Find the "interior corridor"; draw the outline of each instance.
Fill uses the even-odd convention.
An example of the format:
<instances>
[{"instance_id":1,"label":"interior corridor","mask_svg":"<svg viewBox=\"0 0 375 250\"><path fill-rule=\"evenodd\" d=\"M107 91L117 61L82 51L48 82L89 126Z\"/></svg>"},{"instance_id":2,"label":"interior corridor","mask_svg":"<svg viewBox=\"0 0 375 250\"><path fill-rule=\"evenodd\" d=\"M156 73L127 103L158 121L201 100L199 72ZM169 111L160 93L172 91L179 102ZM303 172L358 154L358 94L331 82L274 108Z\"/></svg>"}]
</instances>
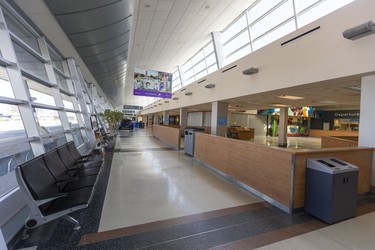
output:
<instances>
[{"instance_id":1,"label":"interior corridor","mask_svg":"<svg viewBox=\"0 0 375 250\"><path fill-rule=\"evenodd\" d=\"M106 149L104 165L90 208L72 213L72 216L81 222L82 228L78 231L73 231L70 224L62 220L53 221L33 230L27 240L21 240L21 233L8 245L10 249L191 249L325 249L372 249L375 244L374 234L375 216L375 198L372 194L358 197L357 217L330 226L302 211L289 215L216 175L195 163L192 158L184 154L183 150L175 151L153 137L148 129L137 129L133 131L120 131L110 148Z\"/></svg>"}]
</instances>

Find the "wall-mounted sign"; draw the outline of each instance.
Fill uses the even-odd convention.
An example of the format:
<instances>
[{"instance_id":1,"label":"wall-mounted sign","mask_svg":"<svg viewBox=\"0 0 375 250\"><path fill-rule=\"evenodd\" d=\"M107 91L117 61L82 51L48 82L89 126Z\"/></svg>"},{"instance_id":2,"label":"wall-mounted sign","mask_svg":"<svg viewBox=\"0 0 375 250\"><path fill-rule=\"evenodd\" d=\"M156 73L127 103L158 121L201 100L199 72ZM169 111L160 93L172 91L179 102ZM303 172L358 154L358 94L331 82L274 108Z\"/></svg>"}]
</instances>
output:
<instances>
[{"instance_id":1,"label":"wall-mounted sign","mask_svg":"<svg viewBox=\"0 0 375 250\"><path fill-rule=\"evenodd\" d=\"M134 87L133 94L135 95L152 97L165 98L172 98L172 75L173 74L154 70L147 70L134 68Z\"/></svg>"},{"instance_id":2,"label":"wall-mounted sign","mask_svg":"<svg viewBox=\"0 0 375 250\"><path fill-rule=\"evenodd\" d=\"M218 125L227 125L227 117L219 117L218 120Z\"/></svg>"}]
</instances>

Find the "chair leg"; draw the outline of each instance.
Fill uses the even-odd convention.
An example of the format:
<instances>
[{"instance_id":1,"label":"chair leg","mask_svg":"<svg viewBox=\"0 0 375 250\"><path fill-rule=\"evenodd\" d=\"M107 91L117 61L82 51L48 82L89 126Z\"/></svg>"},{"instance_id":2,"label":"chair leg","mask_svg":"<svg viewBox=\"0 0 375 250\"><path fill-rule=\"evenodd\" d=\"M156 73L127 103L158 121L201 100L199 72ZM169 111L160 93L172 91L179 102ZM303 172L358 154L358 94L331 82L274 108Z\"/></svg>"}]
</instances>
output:
<instances>
[{"instance_id":1,"label":"chair leg","mask_svg":"<svg viewBox=\"0 0 375 250\"><path fill-rule=\"evenodd\" d=\"M24 226L21 237L21 240L25 240L29 238L30 237L29 230L26 226Z\"/></svg>"},{"instance_id":2,"label":"chair leg","mask_svg":"<svg viewBox=\"0 0 375 250\"><path fill-rule=\"evenodd\" d=\"M78 221L72 217L67 215L63 216L62 219L64 219L64 220L74 224L73 230L79 230L81 227Z\"/></svg>"}]
</instances>

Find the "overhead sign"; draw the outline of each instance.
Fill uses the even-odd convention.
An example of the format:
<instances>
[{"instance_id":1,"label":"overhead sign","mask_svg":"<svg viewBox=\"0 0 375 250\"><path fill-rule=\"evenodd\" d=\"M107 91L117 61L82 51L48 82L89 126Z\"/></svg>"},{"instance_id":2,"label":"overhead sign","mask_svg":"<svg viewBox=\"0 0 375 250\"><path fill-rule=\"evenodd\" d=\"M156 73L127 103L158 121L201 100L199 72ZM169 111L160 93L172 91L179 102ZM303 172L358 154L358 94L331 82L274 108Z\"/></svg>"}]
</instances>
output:
<instances>
[{"instance_id":1,"label":"overhead sign","mask_svg":"<svg viewBox=\"0 0 375 250\"><path fill-rule=\"evenodd\" d=\"M134 68L134 87L133 94L135 95L152 97L165 98L172 98L172 75L173 74L154 70L147 70Z\"/></svg>"},{"instance_id":2,"label":"overhead sign","mask_svg":"<svg viewBox=\"0 0 375 250\"><path fill-rule=\"evenodd\" d=\"M134 110L143 110L143 106L129 105L125 105L124 104L123 109Z\"/></svg>"}]
</instances>

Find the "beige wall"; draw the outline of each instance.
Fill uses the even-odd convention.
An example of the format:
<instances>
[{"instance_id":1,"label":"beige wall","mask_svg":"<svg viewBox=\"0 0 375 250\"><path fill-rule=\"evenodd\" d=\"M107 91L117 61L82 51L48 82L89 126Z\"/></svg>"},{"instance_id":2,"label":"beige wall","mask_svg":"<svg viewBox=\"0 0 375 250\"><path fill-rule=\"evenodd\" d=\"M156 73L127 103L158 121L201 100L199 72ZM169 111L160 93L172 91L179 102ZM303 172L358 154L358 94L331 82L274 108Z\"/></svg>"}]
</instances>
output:
<instances>
[{"instance_id":1,"label":"beige wall","mask_svg":"<svg viewBox=\"0 0 375 250\"><path fill-rule=\"evenodd\" d=\"M375 54L373 47L375 43L375 35L354 42L343 38L342 32L347 29L371 20L375 20L375 1L369 0L357 0L350 4L282 38L205 77L206 81L202 84L197 84L201 79L187 86L185 92L177 91L174 96L180 98L176 101L172 101L145 112L155 112L228 99L229 98L244 96L278 89L333 79L346 76L375 72L375 66L374 62ZM279 44L318 26L322 28L284 46ZM251 67L259 67L259 73L252 76L243 75L242 71ZM210 83L217 85L212 89L207 89L203 86ZM236 65L236 67L224 73L221 71ZM183 95L188 91L194 92L192 96Z\"/></svg>"}]
</instances>

